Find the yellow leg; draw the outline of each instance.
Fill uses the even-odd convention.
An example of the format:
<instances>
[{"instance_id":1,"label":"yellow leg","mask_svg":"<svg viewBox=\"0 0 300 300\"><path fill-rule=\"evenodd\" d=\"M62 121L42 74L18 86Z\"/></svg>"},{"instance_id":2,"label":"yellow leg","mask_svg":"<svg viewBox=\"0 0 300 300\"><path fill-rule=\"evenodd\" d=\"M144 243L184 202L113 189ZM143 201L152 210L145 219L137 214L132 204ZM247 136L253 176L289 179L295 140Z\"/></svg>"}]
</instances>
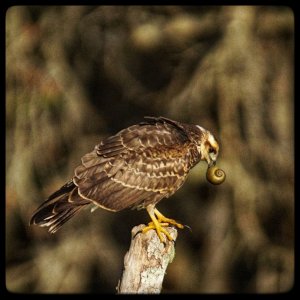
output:
<instances>
[{"instance_id":1,"label":"yellow leg","mask_svg":"<svg viewBox=\"0 0 300 300\"><path fill-rule=\"evenodd\" d=\"M163 222L174 225L181 229L185 228L183 227L185 226L181 224L176 222L175 220L168 218L163 215L162 215L155 207L154 212L157 217L159 222Z\"/></svg>"},{"instance_id":2,"label":"yellow leg","mask_svg":"<svg viewBox=\"0 0 300 300\"><path fill-rule=\"evenodd\" d=\"M160 240L162 242L164 241L163 237L161 233L164 233L169 240L172 241L173 239L170 235L168 231L164 228L162 227L166 227L170 224L177 226L179 228L183 228L185 227L181 224L177 223L175 220L167 218L160 213L155 207L154 209L154 205L150 205L147 207L147 211L152 221L152 222L149 223L147 227L146 227L142 230L143 234L151 229L155 229Z\"/></svg>"}]
</instances>

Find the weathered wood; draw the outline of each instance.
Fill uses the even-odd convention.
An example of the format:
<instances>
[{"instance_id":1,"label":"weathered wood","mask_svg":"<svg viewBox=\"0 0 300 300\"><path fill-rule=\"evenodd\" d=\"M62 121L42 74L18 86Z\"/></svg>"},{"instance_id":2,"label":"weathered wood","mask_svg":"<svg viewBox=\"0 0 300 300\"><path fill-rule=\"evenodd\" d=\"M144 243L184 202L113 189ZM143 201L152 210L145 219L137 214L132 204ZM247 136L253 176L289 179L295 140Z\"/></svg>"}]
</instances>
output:
<instances>
[{"instance_id":1,"label":"weathered wood","mask_svg":"<svg viewBox=\"0 0 300 300\"><path fill-rule=\"evenodd\" d=\"M163 280L165 275L168 264L171 263L175 256L175 241L177 237L177 230L171 226L166 228L174 240L173 242L166 239L165 243L160 242L155 230L150 230L144 234L140 232L146 225L140 225L132 228L132 238L130 248L124 258L124 268L122 277L117 287L118 293L134 293L157 294L161 292Z\"/></svg>"}]
</instances>

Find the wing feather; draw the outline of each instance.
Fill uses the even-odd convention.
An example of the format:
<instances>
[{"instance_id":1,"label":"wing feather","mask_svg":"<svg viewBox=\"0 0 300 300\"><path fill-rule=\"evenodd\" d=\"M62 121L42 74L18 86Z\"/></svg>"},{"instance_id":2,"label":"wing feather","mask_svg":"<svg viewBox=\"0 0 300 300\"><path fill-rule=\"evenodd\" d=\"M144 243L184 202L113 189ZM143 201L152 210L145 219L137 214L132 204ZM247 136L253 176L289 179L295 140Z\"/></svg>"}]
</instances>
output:
<instances>
[{"instance_id":1,"label":"wing feather","mask_svg":"<svg viewBox=\"0 0 300 300\"><path fill-rule=\"evenodd\" d=\"M169 196L175 192L182 184L185 180L189 170L186 166L186 162L188 149L190 142L185 134L183 133L173 124L164 121L152 124L146 123L132 126L119 132L119 133L104 140L95 147L94 151L86 155L82 159L82 165L75 170L74 182L78 188L79 195L86 199L90 200L102 207L112 210L119 210L127 207L145 205Z\"/></svg>"},{"instance_id":2,"label":"wing feather","mask_svg":"<svg viewBox=\"0 0 300 300\"><path fill-rule=\"evenodd\" d=\"M180 188L186 178L189 171L200 159L199 152L190 135L188 126L175 121L160 117L161 118L148 118L147 121L127 128L112 136L105 139L95 146L93 151L83 156L81 160L81 165L76 168L74 178L67 183L52 195L39 207L30 220L30 224L37 224L41 226L48 226L50 232L54 233L68 220L82 208L92 202L101 207L113 211L118 211L128 207L137 208L142 208L150 204L155 204L162 199L171 195Z\"/></svg>"}]
</instances>

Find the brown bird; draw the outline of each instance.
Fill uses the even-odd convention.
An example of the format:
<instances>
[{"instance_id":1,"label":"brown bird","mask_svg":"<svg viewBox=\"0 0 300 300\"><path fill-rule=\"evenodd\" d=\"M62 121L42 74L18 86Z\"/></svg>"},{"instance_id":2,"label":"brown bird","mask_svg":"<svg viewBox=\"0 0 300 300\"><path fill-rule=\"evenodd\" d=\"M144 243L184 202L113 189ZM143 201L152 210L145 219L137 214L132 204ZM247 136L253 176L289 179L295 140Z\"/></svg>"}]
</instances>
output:
<instances>
[{"instance_id":1,"label":"brown bird","mask_svg":"<svg viewBox=\"0 0 300 300\"><path fill-rule=\"evenodd\" d=\"M163 242L162 231L170 241L172 238L164 227L171 224L183 229L184 226L171 219L164 217L156 208L156 204L164 198L170 197L183 185L191 168L202 160L206 161L209 167L215 164L219 150L219 146L213 135L201 126L182 123L162 117L145 117L145 121L122 130L116 134L101 141L93 150L82 157L82 163L76 168L74 177L57 191L52 194L36 211L30 220L30 224L49 227L49 233L54 233L67 221L86 205L92 204L110 211L116 212L129 207L141 209L145 207L152 221L143 229L144 233L150 229L155 229L161 241Z\"/></svg>"}]
</instances>

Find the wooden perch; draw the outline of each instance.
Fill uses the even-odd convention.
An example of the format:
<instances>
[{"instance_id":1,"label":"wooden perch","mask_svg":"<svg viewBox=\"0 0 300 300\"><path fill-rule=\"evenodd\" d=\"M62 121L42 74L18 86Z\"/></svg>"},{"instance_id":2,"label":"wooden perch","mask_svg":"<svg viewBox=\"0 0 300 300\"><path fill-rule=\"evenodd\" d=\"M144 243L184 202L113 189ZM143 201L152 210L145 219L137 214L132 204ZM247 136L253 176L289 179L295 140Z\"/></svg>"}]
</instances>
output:
<instances>
[{"instance_id":1,"label":"wooden perch","mask_svg":"<svg viewBox=\"0 0 300 300\"><path fill-rule=\"evenodd\" d=\"M124 268L122 276L117 287L117 292L121 294L124 293L134 293L157 294L161 291L164 277L168 264L171 263L175 256L175 241L177 237L177 230L171 226L166 228L174 240L170 242L167 238L165 243L162 243L159 239L155 230L150 230L144 234L140 232L146 225L140 225L132 228L132 238L130 248L126 254L124 260Z\"/></svg>"}]
</instances>

